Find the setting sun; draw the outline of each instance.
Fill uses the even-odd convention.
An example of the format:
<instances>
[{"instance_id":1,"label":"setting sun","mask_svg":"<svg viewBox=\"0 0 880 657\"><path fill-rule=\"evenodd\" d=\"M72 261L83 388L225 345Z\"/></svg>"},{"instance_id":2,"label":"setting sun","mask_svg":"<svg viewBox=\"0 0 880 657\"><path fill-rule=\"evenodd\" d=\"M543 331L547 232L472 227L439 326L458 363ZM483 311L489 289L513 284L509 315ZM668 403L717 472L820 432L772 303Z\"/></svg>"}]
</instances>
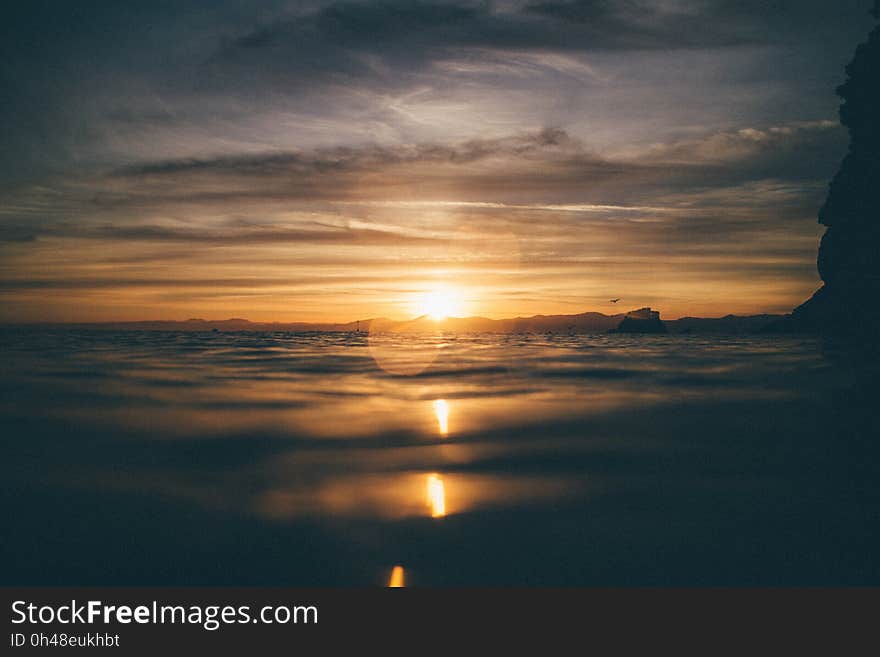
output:
<instances>
[{"instance_id":1,"label":"setting sun","mask_svg":"<svg viewBox=\"0 0 880 657\"><path fill-rule=\"evenodd\" d=\"M456 290L446 287L435 288L430 291L423 294L416 299L415 307L418 315L428 315L433 321L441 321L450 316L460 315L463 310L463 304L462 295Z\"/></svg>"}]
</instances>

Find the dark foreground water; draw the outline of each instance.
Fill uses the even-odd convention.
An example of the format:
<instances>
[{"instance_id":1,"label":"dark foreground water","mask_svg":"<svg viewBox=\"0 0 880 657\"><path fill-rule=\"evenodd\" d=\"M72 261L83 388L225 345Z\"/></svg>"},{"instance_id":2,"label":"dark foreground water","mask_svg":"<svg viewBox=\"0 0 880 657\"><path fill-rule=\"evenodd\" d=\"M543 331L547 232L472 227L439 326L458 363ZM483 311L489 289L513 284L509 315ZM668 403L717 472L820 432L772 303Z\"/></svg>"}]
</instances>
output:
<instances>
[{"instance_id":1,"label":"dark foreground water","mask_svg":"<svg viewBox=\"0 0 880 657\"><path fill-rule=\"evenodd\" d=\"M189 584L384 585L394 564L403 565L407 585L879 584L876 481L871 415L850 406L854 386L848 372L812 339L666 336L375 336L339 334L30 331L2 330L0 502L0 584Z\"/></svg>"}]
</instances>

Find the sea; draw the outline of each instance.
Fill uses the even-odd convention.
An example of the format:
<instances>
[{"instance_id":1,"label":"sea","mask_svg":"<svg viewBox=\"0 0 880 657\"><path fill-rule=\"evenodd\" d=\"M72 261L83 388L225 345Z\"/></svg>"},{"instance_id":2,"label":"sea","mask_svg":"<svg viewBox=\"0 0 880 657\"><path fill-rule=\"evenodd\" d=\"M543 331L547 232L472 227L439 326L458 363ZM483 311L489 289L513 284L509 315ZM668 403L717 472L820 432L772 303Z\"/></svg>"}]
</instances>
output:
<instances>
[{"instance_id":1,"label":"sea","mask_svg":"<svg viewBox=\"0 0 880 657\"><path fill-rule=\"evenodd\" d=\"M4 584L386 586L396 565L407 586L726 586L878 584L877 450L862 408L851 364L811 336L458 334L419 335L347 333L117 331L20 327L0 329L0 491L0 581Z\"/></svg>"}]
</instances>

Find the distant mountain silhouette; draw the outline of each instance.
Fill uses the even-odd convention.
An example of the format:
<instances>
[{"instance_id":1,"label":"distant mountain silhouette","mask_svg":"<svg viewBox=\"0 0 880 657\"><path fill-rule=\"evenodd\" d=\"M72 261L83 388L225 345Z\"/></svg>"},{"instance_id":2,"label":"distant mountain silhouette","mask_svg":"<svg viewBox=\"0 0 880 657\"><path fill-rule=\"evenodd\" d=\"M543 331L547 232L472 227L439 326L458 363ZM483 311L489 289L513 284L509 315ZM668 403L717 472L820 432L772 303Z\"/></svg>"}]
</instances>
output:
<instances>
[{"instance_id":1,"label":"distant mountain silhouette","mask_svg":"<svg viewBox=\"0 0 880 657\"><path fill-rule=\"evenodd\" d=\"M703 333L736 334L765 333L775 325L783 322L788 316L784 316L769 314L763 314L744 316L730 314L722 317L716 318L684 317L677 320L665 321L671 332L678 333Z\"/></svg>"},{"instance_id":2,"label":"distant mountain silhouette","mask_svg":"<svg viewBox=\"0 0 880 657\"><path fill-rule=\"evenodd\" d=\"M595 311L572 315L540 315L497 320L481 317L470 317L462 318L450 317L438 322L426 316L403 322L392 322L388 320L374 322L372 329L399 332L434 332L438 329L453 332L520 333L602 333L619 325L625 315L621 314L609 316Z\"/></svg>"},{"instance_id":3,"label":"distant mountain silhouette","mask_svg":"<svg viewBox=\"0 0 880 657\"><path fill-rule=\"evenodd\" d=\"M524 333L561 335L572 334L602 334L610 332L634 333L695 333L744 334L761 332L769 325L786 320L782 315L727 316L718 318L702 318L688 317L676 320L660 320L659 313L648 308L613 315L591 312L568 315L540 315L502 319L491 319L483 317L447 318L441 321L432 320L428 315L403 321L381 318L363 319L345 323L255 322L240 318L221 320L210 320L195 318L183 321L163 320L61 324L48 325L92 330L189 331L206 331L353 332L435 333L440 332L463 333Z\"/></svg>"},{"instance_id":4,"label":"distant mountain silhouette","mask_svg":"<svg viewBox=\"0 0 880 657\"><path fill-rule=\"evenodd\" d=\"M790 318L775 328L780 329L813 328L828 336L859 344L876 344L880 335L880 222L880 26L875 26L865 43L860 44L846 69L847 79L836 91L843 101L839 111L841 123L848 129L850 137L849 149L829 187L827 198L819 213L819 222L828 227L819 247L817 266L824 285L806 302L794 310ZM875 2L873 16L880 19L880 2Z\"/></svg>"}]
</instances>

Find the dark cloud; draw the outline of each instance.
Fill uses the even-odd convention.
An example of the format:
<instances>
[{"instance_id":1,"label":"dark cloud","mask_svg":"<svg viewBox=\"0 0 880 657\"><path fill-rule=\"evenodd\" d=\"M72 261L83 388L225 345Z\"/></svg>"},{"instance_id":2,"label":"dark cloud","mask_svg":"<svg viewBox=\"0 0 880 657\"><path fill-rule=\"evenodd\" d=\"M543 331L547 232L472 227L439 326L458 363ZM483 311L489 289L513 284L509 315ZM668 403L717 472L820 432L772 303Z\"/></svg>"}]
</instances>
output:
<instances>
[{"instance_id":1,"label":"dark cloud","mask_svg":"<svg viewBox=\"0 0 880 657\"><path fill-rule=\"evenodd\" d=\"M212 288L226 290L237 289L288 288L293 286L339 284L360 284L390 281L388 275L361 275L332 278L325 276L268 277L264 276L256 276L245 278L206 278L198 277L176 278L158 278L154 277L136 278L115 277L111 278L50 278L23 280L0 280L0 292L8 292L28 290L108 290L132 288L178 288L191 289Z\"/></svg>"},{"instance_id":2,"label":"dark cloud","mask_svg":"<svg viewBox=\"0 0 880 657\"><path fill-rule=\"evenodd\" d=\"M0 225L0 242L8 242L12 243L23 242L33 242L36 238L36 231L30 226L6 222Z\"/></svg>"},{"instance_id":3,"label":"dark cloud","mask_svg":"<svg viewBox=\"0 0 880 657\"><path fill-rule=\"evenodd\" d=\"M111 175L126 178L202 173L221 175L261 176L279 174L317 175L368 169L402 164L435 163L465 164L492 157L510 157L525 156L538 150L579 148L578 144L563 130L548 128L535 133L496 139L476 139L457 144L423 144L391 147L375 146L348 148L319 149L309 153L275 153L228 157L177 160L137 165L120 169Z\"/></svg>"},{"instance_id":4,"label":"dark cloud","mask_svg":"<svg viewBox=\"0 0 880 657\"><path fill-rule=\"evenodd\" d=\"M152 242L209 245L229 245L242 246L260 244L341 244L368 246L397 245L435 243L439 241L433 238L375 229L332 226L286 226L275 223L262 225L253 222L237 221L223 225L175 227L151 224L117 225L100 224L96 225L64 223L45 227L16 240L16 229L9 233L0 227L0 238L4 241L32 241L38 238L54 237L124 242Z\"/></svg>"},{"instance_id":5,"label":"dark cloud","mask_svg":"<svg viewBox=\"0 0 880 657\"><path fill-rule=\"evenodd\" d=\"M652 146L617 159L598 155L562 130L554 129L497 139L471 140L460 143L321 149L308 152L279 153L155 162L120 169L110 174L107 184L113 206L128 202L203 202L261 198L306 201L380 200L411 197L517 203L585 202L633 205L661 195L729 188L760 180L804 182L825 180L843 151L844 137L839 127L828 121L760 129L750 128Z\"/></svg>"},{"instance_id":6,"label":"dark cloud","mask_svg":"<svg viewBox=\"0 0 880 657\"><path fill-rule=\"evenodd\" d=\"M766 75L804 61L813 69L801 67L791 82L803 88L820 74L825 78L839 70L835 52L846 53L860 35L870 0L779 2L699 0L672 3L629 0L500 4L462 0L292 3L268 0L255 4L234 0L124 3L96 0L84 4L37 1L10 5L0 26L0 80L6 101L0 105L0 190L99 164L107 158L139 160L148 134L177 129L222 141L222 131L275 103L295 104L299 111L337 115L345 104L363 102L359 115L373 111L365 99L351 96L353 88L377 94L426 85L437 91L461 85L469 74L440 72L431 65L450 58L475 57L489 49L541 53L615 53L624 58L635 51L689 49L712 50L737 44L795 44L798 49L750 76ZM135 146L109 156L102 149L124 132ZM482 81L492 86L491 74Z\"/></svg>"},{"instance_id":7,"label":"dark cloud","mask_svg":"<svg viewBox=\"0 0 880 657\"><path fill-rule=\"evenodd\" d=\"M561 129L549 129L502 138L446 143L353 147L151 162L117 169L103 176L72 179L59 189L35 189L36 197L20 200L17 216L9 213L0 225L0 242L21 243L48 236L117 240L217 244L251 244L279 242L376 244L404 242L405 231L378 231L288 222L283 214L293 209L367 218L371 213L367 206L358 210L359 203L429 200L502 204L502 208L483 208L491 216L524 214L532 222L544 205L577 204L648 205L706 210L726 214L772 208L775 222L801 219L814 213L828 178L844 149L842 130L828 121L760 129L751 128L643 147L613 158L595 153ZM427 239L408 234L405 239L414 244ZM478 215L478 208L450 210ZM620 221L619 210L609 213Z\"/></svg>"},{"instance_id":8,"label":"dark cloud","mask_svg":"<svg viewBox=\"0 0 880 657\"><path fill-rule=\"evenodd\" d=\"M699 0L661 3L648 0L550 0L526 5L525 12L552 18L561 22L583 24L626 31L639 36L647 42L664 40L676 47L713 43L716 48L737 43L758 43L808 40L820 34L839 34L852 20L851 16L867 10L868 3L863 0L845 0L835 4L836 11L820 0L708 0Z\"/></svg>"},{"instance_id":9,"label":"dark cloud","mask_svg":"<svg viewBox=\"0 0 880 657\"><path fill-rule=\"evenodd\" d=\"M298 91L312 90L315 85L379 85L385 88L399 88L413 83L413 75L426 70L431 63L460 55L469 50L553 51L574 52L702 48L716 48L753 42L746 29L729 29L728 23L712 18L711 13L669 16L648 3L619 2L549 3L502 11L489 2L445 2L414 0L382 0L378 2L334 2L303 13L269 22L226 42L206 63L204 84L223 85L249 75L252 84L279 84Z\"/></svg>"},{"instance_id":10,"label":"dark cloud","mask_svg":"<svg viewBox=\"0 0 880 657\"><path fill-rule=\"evenodd\" d=\"M444 55L450 50L468 48L592 50L695 48L714 48L781 40L803 40L849 21L847 12L863 7L865 1L845 0L846 7L836 6L834 11L823 2L772 2L717 0L668 3L632 0L581 0L527 4L519 8L498 8L494 3L474 1L381 0L377 2L334 2L262 25L226 43L220 53L221 58L247 58L248 54L266 50L276 55L300 55L279 62L300 72L315 69L332 69L352 73L369 71L369 65L357 60L357 54L402 55L411 62Z\"/></svg>"},{"instance_id":11,"label":"dark cloud","mask_svg":"<svg viewBox=\"0 0 880 657\"><path fill-rule=\"evenodd\" d=\"M696 139L686 139L658 145L646 151L642 160L657 163L702 163L708 167L707 182L711 184L720 182L712 176L712 170L727 176L735 176L735 182L754 181L768 179L792 181L825 180L845 150L845 133L836 122L819 121L761 128L743 128L733 131L720 132Z\"/></svg>"}]
</instances>

